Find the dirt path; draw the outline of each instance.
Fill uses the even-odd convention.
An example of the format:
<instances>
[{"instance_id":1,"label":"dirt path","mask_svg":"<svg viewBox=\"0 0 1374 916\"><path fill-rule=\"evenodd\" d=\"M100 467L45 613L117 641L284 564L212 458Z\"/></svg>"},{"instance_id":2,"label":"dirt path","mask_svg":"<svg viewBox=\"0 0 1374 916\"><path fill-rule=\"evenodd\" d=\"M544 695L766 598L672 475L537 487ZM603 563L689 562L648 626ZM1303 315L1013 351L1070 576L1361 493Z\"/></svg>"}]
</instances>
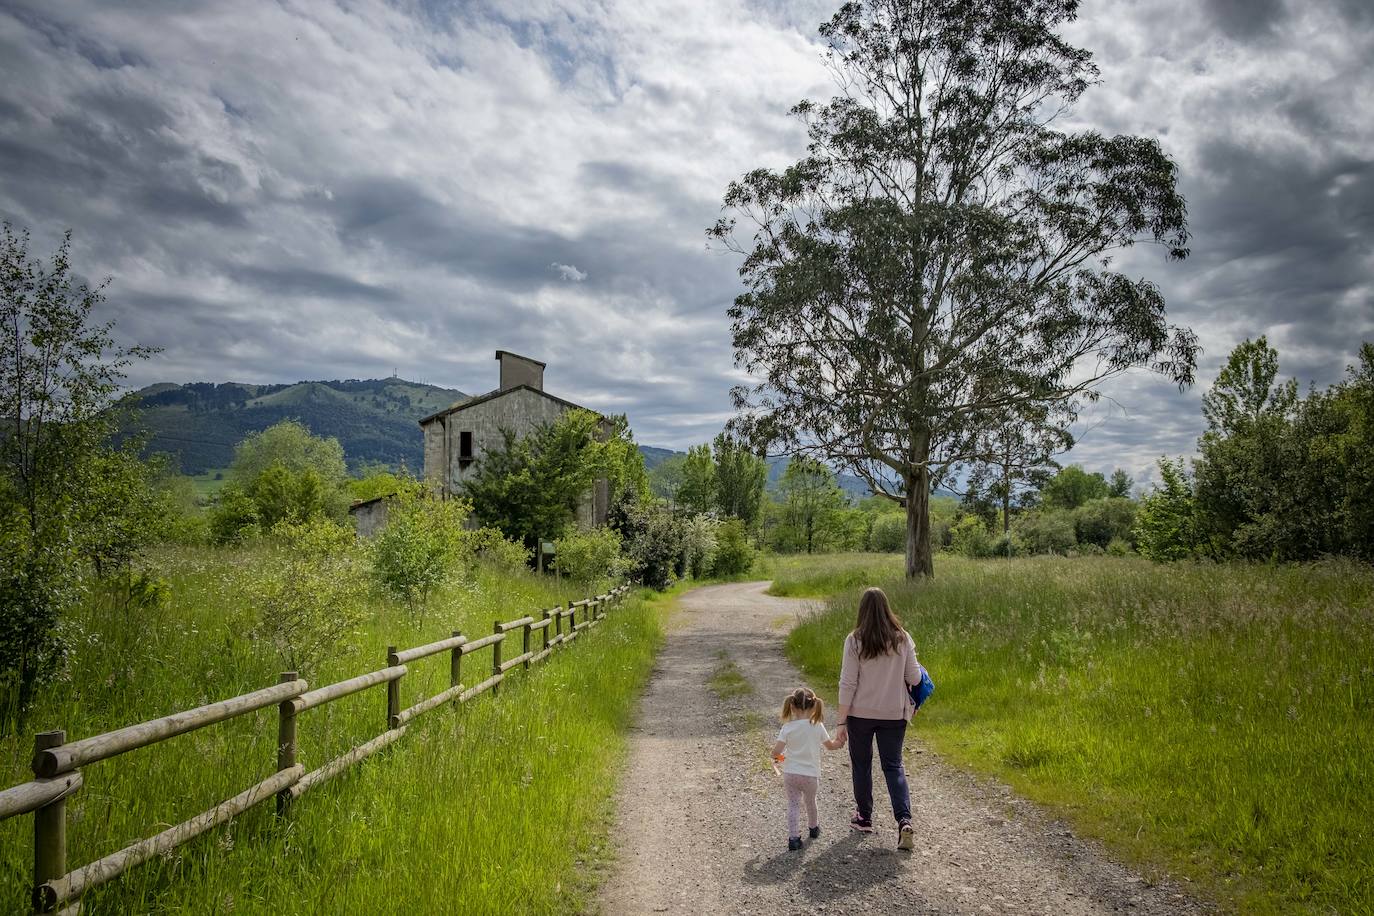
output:
<instances>
[{"instance_id":1,"label":"dirt path","mask_svg":"<svg viewBox=\"0 0 1374 916\"><path fill-rule=\"evenodd\" d=\"M906 760L918 840L915 854L898 853L885 787L875 764L875 835L859 836L847 827L852 801L846 751L825 754L819 801L822 835L798 854L786 851L785 802L780 783L766 763L782 696L802 679L783 654L784 634L808 602L765 596L766 582L705 587L685 595L643 700L619 801L616 865L601 897L606 914L667 912L765 914L884 911L931 913L1140 914L1193 914L1207 911L1171 885L1151 885L1006 790L947 767L909 735ZM753 692L724 701L707 684L728 659L746 677Z\"/></svg>"}]
</instances>

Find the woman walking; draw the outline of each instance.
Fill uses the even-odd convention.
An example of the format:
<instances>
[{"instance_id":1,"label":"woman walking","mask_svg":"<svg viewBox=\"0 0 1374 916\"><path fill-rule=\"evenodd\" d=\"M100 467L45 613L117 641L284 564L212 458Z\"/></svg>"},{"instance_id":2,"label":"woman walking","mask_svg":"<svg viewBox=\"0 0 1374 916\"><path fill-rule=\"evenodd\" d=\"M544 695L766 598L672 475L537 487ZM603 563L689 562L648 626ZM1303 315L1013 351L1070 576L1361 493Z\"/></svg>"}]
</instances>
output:
<instances>
[{"instance_id":1,"label":"woman walking","mask_svg":"<svg viewBox=\"0 0 1374 916\"><path fill-rule=\"evenodd\" d=\"M871 833L873 804L872 771L873 746L875 741L898 829L898 849L910 851L914 844L908 785L902 761L902 748L907 725L914 710L907 685L921 681L913 642L890 607L886 594L877 587L867 589L860 600L856 627L845 639L840 677L837 740L848 739L856 811L850 822L853 829Z\"/></svg>"}]
</instances>

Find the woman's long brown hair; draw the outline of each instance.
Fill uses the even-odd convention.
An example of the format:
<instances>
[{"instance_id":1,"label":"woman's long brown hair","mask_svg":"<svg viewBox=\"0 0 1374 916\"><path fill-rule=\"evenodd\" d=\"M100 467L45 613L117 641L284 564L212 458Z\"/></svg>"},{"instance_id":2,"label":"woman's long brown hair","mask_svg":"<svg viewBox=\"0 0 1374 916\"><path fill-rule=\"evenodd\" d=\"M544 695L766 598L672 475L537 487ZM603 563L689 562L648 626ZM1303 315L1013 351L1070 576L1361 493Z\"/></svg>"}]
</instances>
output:
<instances>
[{"instance_id":1,"label":"woman's long brown hair","mask_svg":"<svg viewBox=\"0 0 1374 916\"><path fill-rule=\"evenodd\" d=\"M886 595L880 588L870 587L864 593L859 603L857 622L853 632L858 644L860 658L866 659L898 652L902 649L905 633L900 621L892 611Z\"/></svg>"}]
</instances>

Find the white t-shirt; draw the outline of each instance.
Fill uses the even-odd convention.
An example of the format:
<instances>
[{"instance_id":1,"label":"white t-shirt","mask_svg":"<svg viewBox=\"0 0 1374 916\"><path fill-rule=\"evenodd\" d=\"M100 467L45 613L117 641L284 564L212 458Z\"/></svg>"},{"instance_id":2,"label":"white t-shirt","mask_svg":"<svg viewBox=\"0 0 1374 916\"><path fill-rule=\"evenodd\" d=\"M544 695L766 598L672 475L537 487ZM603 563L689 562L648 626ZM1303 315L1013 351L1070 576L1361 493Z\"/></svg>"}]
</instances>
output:
<instances>
[{"instance_id":1,"label":"white t-shirt","mask_svg":"<svg viewBox=\"0 0 1374 916\"><path fill-rule=\"evenodd\" d=\"M785 743L784 758L781 769L783 773L819 777L822 742L831 739L823 723L813 723L807 718L789 720L780 729L777 740Z\"/></svg>"}]
</instances>

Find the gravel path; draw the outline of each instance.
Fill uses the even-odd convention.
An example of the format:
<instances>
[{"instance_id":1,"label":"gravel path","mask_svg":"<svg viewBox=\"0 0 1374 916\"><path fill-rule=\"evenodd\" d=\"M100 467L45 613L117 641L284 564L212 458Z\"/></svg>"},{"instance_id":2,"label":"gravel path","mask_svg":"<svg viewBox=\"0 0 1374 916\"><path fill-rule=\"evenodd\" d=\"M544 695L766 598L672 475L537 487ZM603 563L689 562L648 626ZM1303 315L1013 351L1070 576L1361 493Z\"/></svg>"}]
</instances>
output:
<instances>
[{"instance_id":1,"label":"gravel path","mask_svg":"<svg viewBox=\"0 0 1374 916\"><path fill-rule=\"evenodd\" d=\"M852 808L847 751L825 752L819 801L822 835L798 854L786 850L785 797L767 758L782 697L802 680L783 654L784 635L809 602L769 597L764 582L705 587L684 595L643 701L619 795L616 863L601 895L604 913L844 913L894 910L922 913L1197 914L1208 910L1170 885L1151 884L1006 789L944 765L909 734L906 760L918 842L914 854L898 853L885 787L875 761L875 835L860 836L846 826ZM707 682L732 661L753 691L722 700Z\"/></svg>"}]
</instances>

